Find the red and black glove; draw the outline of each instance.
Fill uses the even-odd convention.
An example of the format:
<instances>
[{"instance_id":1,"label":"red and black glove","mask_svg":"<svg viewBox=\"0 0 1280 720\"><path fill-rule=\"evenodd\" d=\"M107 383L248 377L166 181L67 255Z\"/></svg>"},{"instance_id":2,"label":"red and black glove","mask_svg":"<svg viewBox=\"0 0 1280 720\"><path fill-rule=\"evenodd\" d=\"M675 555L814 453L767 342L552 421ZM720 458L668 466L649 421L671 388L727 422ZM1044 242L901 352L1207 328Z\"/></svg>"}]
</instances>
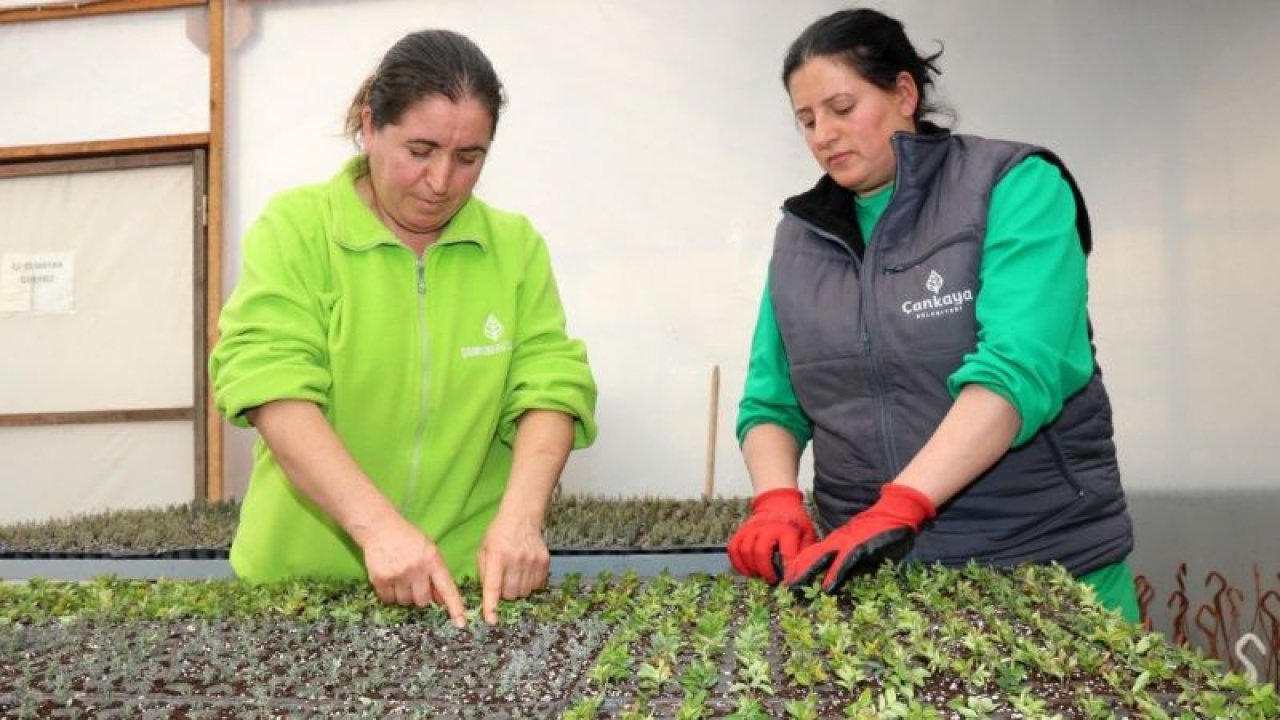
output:
<instances>
[{"instance_id":1,"label":"red and black glove","mask_svg":"<svg viewBox=\"0 0 1280 720\"><path fill-rule=\"evenodd\" d=\"M824 591L834 593L850 576L874 570L887 560L899 560L911 550L915 536L924 522L936 516L936 509L932 501L922 493L908 486L889 483L882 486L880 499L874 504L851 518L847 523L828 534L823 540L803 550L788 567L785 582L794 588L807 585L826 569L822 585Z\"/></svg>"},{"instance_id":2,"label":"red and black glove","mask_svg":"<svg viewBox=\"0 0 1280 720\"><path fill-rule=\"evenodd\" d=\"M760 577L772 584L778 582L783 570L801 550L813 544L817 538L816 530L804 506L802 492L792 488L778 488L761 493L751 503L752 514L735 532L728 545L728 554L735 571L749 577ZM774 556L775 550L780 557L781 565L775 564Z\"/></svg>"}]
</instances>

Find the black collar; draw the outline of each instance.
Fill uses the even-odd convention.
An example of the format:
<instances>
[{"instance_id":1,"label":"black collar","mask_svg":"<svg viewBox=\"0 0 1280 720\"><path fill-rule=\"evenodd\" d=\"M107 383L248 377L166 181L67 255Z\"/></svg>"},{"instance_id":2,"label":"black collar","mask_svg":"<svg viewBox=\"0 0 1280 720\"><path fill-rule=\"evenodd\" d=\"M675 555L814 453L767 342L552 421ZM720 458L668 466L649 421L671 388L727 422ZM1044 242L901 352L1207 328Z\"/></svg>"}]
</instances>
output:
<instances>
[{"instance_id":1,"label":"black collar","mask_svg":"<svg viewBox=\"0 0 1280 720\"><path fill-rule=\"evenodd\" d=\"M824 231L832 234L844 241L860 260L863 256L866 246L856 217L855 194L837 183L828 175L824 175L812 189L788 199L783 204L784 211Z\"/></svg>"}]
</instances>

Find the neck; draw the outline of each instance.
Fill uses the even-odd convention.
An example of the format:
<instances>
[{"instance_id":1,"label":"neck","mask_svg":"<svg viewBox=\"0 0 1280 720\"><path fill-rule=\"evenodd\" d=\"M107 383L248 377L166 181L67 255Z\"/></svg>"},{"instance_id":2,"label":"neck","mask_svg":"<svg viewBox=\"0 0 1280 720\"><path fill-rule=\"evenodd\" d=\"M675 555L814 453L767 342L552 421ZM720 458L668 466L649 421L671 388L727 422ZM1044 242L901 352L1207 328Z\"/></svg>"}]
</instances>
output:
<instances>
[{"instance_id":1,"label":"neck","mask_svg":"<svg viewBox=\"0 0 1280 720\"><path fill-rule=\"evenodd\" d=\"M375 215L396 237L402 243L421 256L429 246L438 240L443 230L443 226L438 228L422 231L405 226L384 210L377 195L376 190L368 175L364 175L357 180L356 185L358 195L367 206L373 211Z\"/></svg>"}]
</instances>

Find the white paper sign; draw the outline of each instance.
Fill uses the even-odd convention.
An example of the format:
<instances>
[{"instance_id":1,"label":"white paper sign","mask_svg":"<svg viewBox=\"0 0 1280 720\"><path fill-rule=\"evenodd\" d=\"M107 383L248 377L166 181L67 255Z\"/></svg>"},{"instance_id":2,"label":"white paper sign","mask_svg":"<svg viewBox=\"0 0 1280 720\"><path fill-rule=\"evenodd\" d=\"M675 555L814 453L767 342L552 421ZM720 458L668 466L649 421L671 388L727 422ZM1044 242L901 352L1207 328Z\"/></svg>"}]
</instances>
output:
<instances>
[{"instance_id":1,"label":"white paper sign","mask_svg":"<svg viewBox=\"0 0 1280 720\"><path fill-rule=\"evenodd\" d=\"M0 313L74 313L74 269L75 251L46 253L5 253L0 256Z\"/></svg>"}]
</instances>

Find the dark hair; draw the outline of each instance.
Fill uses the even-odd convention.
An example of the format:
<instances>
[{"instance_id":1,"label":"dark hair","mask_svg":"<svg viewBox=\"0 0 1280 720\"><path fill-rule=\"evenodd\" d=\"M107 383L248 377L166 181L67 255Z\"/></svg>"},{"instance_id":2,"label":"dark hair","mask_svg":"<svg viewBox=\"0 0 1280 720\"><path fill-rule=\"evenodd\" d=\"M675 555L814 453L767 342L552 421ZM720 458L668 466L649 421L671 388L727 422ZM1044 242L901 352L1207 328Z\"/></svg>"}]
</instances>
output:
<instances>
[{"instance_id":1,"label":"dark hair","mask_svg":"<svg viewBox=\"0 0 1280 720\"><path fill-rule=\"evenodd\" d=\"M484 105L492 120L491 138L495 132L504 100L503 86L489 60L475 43L459 33L439 28L415 32L405 36L387 51L374 74L365 80L348 109L345 126L347 134L354 140L360 134L362 109L367 104L371 109L374 129L398 122L410 105L428 96L441 95L456 103L468 97L474 98Z\"/></svg>"},{"instance_id":2,"label":"dark hair","mask_svg":"<svg viewBox=\"0 0 1280 720\"><path fill-rule=\"evenodd\" d=\"M873 9L859 8L839 11L821 18L807 27L790 46L784 59L782 78L784 88L789 89L789 79L805 62L818 57L832 57L842 61L870 83L885 91L895 89L898 73L906 71L914 80L920 96L913 119L919 125L927 115L946 111L934 103L927 90L934 84L931 75L942 74L934 63L941 55L943 50L926 57L920 55L906 36L903 23Z\"/></svg>"}]
</instances>

